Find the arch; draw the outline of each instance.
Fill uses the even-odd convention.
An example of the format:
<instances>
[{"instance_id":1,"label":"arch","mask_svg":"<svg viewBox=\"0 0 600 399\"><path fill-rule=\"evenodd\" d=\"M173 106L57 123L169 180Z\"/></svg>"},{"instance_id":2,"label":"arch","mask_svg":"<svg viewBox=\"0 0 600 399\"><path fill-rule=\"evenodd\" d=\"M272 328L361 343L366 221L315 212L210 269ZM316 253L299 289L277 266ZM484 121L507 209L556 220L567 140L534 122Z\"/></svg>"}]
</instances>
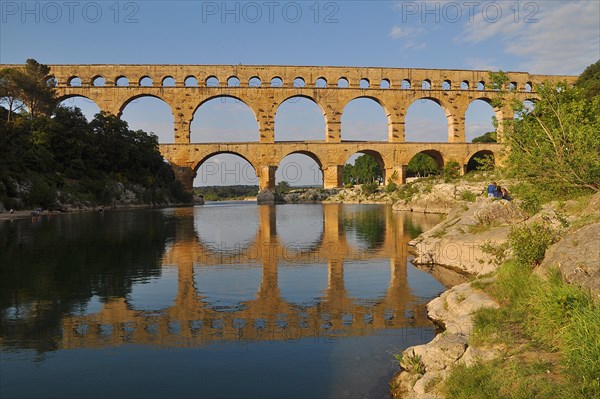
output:
<instances>
[{"instance_id":1,"label":"arch","mask_svg":"<svg viewBox=\"0 0 600 399\"><path fill-rule=\"evenodd\" d=\"M389 89L391 88L391 84L389 79L385 78L381 80L380 84L380 88L383 89Z\"/></svg>"},{"instance_id":2,"label":"arch","mask_svg":"<svg viewBox=\"0 0 600 399\"><path fill-rule=\"evenodd\" d=\"M277 76L276 76L272 78L270 84L271 87L283 87L283 80L281 77Z\"/></svg>"},{"instance_id":3,"label":"arch","mask_svg":"<svg viewBox=\"0 0 600 399\"><path fill-rule=\"evenodd\" d=\"M67 95L69 96L64 96L58 99L58 103L59 105L71 108L75 107L79 108L88 121L88 122L92 120L97 113L101 112L101 110L97 103L88 97L81 95Z\"/></svg>"},{"instance_id":4,"label":"arch","mask_svg":"<svg viewBox=\"0 0 600 399\"><path fill-rule=\"evenodd\" d=\"M486 89L485 84L485 82L483 81L479 81L477 84L476 90L477 89L479 91L484 91Z\"/></svg>"},{"instance_id":5,"label":"arch","mask_svg":"<svg viewBox=\"0 0 600 399\"><path fill-rule=\"evenodd\" d=\"M353 99L346 104L342 111L341 120L341 140L385 141L389 141L389 129L390 121L388 116L389 114L384 104L377 98L368 96L362 96Z\"/></svg>"},{"instance_id":6,"label":"arch","mask_svg":"<svg viewBox=\"0 0 600 399\"><path fill-rule=\"evenodd\" d=\"M122 87L128 87L129 85L129 79L125 76L121 76L123 75L119 76L115 79L115 86Z\"/></svg>"},{"instance_id":7,"label":"arch","mask_svg":"<svg viewBox=\"0 0 600 399\"><path fill-rule=\"evenodd\" d=\"M370 88L370 83L369 79L365 78L362 78L359 82L359 86L361 89L365 89Z\"/></svg>"},{"instance_id":8,"label":"arch","mask_svg":"<svg viewBox=\"0 0 600 399\"><path fill-rule=\"evenodd\" d=\"M408 79L403 79L401 82L401 89L403 89L407 90L411 88L411 81Z\"/></svg>"},{"instance_id":9,"label":"arch","mask_svg":"<svg viewBox=\"0 0 600 399\"><path fill-rule=\"evenodd\" d=\"M426 79L422 81L421 89L424 90L431 90L432 87L431 82L429 79Z\"/></svg>"},{"instance_id":10,"label":"arch","mask_svg":"<svg viewBox=\"0 0 600 399\"><path fill-rule=\"evenodd\" d=\"M533 90L533 86L532 82L526 82L524 86L524 91L528 92L532 92Z\"/></svg>"},{"instance_id":11,"label":"arch","mask_svg":"<svg viewBox=\"0 0 600 399\"><path fill-rule=\"evenodd\" d=\"M59 82L57 78L53 75L49 75L51 76L46 77L46 85L49 87L54 87L58 86Z\"/></svg>"},{"instance_id":12,"label":"arch","mask_svg":"<svg viewBox=\"0 0 600 399\"><path fill-rule=\"evenodd\" d=\"M230 87L240 87L241 83L239 78L236 76L230 76L227 80L227 86Z\"/></svg>"},{"instance_id":13,"label":"arch","mask_svg":"<svg viewBox=\"0 0 600 399\"><path fill-rule=\"evenodd\" d=\"M442 82L442 90L451 90L452 88L451 81L447 79Z\"/></svg>"},{"instance_id":14,"label":"arch","mask_svg":"<svg viewBox=\"0 0 600 399\"><path fill-rule=\"evenodd\" d=\"M326 88L327 86L327 80L323 77L319 77L315 82L315 87L320 88Z\"/></svg>"},{"instance_id":15,"label":"arch","mask_svg":"<svg viewBox=\"0 0 600 399\"><path fill-rule=\"evenodd\" d=\"M515 81L511 82L510 81L508 89L509 91L513 91L517 90L518 85L517 82L513 82Z\"/></svg>"},{"instance_id":16,"label":"arch","mask_svg":"<svg viewBox=\"0 0 600 399\"><path fill-rule=\"evenodd\" d=\"M220 82L218 78L216 76L212 75L210 76L209 76L205 79L205 83L206 87L218 87L220 86Z\"/></svg>"},{"instance_id":17,"label":"arch","mask_svg":"<svg viewBox=\"0 0 600 399\"><path fill-rule=\"evenodd\" d=\"M240 98L235 96L218 94L210 97L200 102L193 112L190 127L190 142L201 143L226 142L241 142L245 141L254 142L258 141L260 137L258 123L254 110Z\"/></svg>"},{"instance_id":18,"label":"arch","mask_svg":"<svg viewBox=\"0 0 600 399\"><path fill-rule=\"evenodd\" d=\"M152 78L146 75L147 76L142 76L139 80L139 86L142 87L151 87L153 86L153 82Z\"/></svg>"},{"instance_id":19,"label":"arch","mask_svg":"<svg viewBox=\"0 0 600 399\"><path fill-rule=\"evenodd\" d=\"M348 79L344 77L340 77L338 80L338 88L347 88L349 87L349 83Z\"/></svg>"},{"instance_id":20,"label":"arch","mask_svg":"<svg viewBox=\"0 0 600 399\"><path fill-rule=\"evenodd\" d=\"M417 178L440 174L443 170L443 157L437 150L424 150L413 155L409 161L406 168L406 176L412 178L417 177Z\"/></svg>"},{"instance_id":21,"label":"arch","mask_svg":"<svg viewBox=\"0 0 600 399\"><path fill-rule=\"evenodd\" d=\"M274 119L275 125L275 140L280 141L324 140L326 134L326 125L325 112L322 106L313 98L306 95L291 95L279 104L276 110Z\"/></svg>"},{"instance_id":22,"label":"arch","mask_svg":"<svg viewBox=\"0 0 600 399\"><path fill-rule=\"evenodd\" d=\"M288 255L287 260L292 260L295 256L300 256L304 253L316 251L321 247L324 238L325 222L324 208L320 207L316 207L306 204L299 204L292 207L283 207L277 208L277 215L275 223L279 244L285 248ZM321 282L326 286L327 276L327 267L320 267L325 270L324 280ZM313 299L319 297L319 292L315 290Z\"/></svg>"},{"instance_id":23,"label":"arch","mask_svg":"<svg viewBox=\"0 0 600 399\"><path fill-rule=\"evenodd\" d=\"M293 81L293 87L305 87L305 82L304 78L300 77L296 77Z\"/></svg>"},{"instance_id":24,"label":"arch","mask_svg":"<svg viewBox=\"0 0 600 399\"><path fill-rule=\"evenodd\" d=\"M378 183L382 183L386 181L386 173L385 162L382 155L377 151L366 148L360 149L347 158L344 166L342 179L345 185L361 184L368 183L368 181L360 180L367 177L362 175L360 172L355 170L356 161L363 156L367 156L373 159L379 167L379 171L371 171L375 176L375 178Z\"/></svg>"},{"instance_id":25,"label":"arch","mask_svg":"<svg viewBox=\"0 0 600 399\"><path fill-rule=\"evenodd\" d=\"M491 131L495 131L496 129L493 125L493 116L498 120L502 119L497 115L497 111L491 105L491 100L487 98L479 98L470 102L469 106L465 112L465 138L467 142L472 142L473 139Z\"/></svg>"},{"instance_id":26,"label":"arch","mask_svg":"<svg viewBox=\"0 0 600 399\"><path fill-rule=\"evenodd\" d=\"M451 126L454 121L448 107L438 99L433 97L422 97L413 101L406 111L405 124L405 136L407 142L448 142L448 133Z\"/></svg>"},{"instance_id":27,"label":"arch","mask_svg":"<svg viewBox=\"0 0 600 399\"><path fill-rule=\"evenodd\" d=\"M261 79L257 76L254 76L249 79L248 84L249 87L259 87L263 84L262 83Z\"/></svg>"},{"instance_id":28,"label":"arch","mask_svg":"<svg viewBox=\"0 0 600 399\"><path fill-rule=\"evenodd\" d=\"M140 129L150 133L154 133L158 138L159 143L174 143L174 116L171 106L163 99L157 95L144 93L131 97L124 102L120 108L118 116L122 119L127 121L131 130L136 130Z\"/></svg>"},{"instance_id":29,"label":"arch","mask_svg":"<svg viewBox=\"0 0 600 399\"><path fill-rule=\"evenodd\" d=\"M104 77L100 75L95 75L91 80L91 85L97 87L104 87L106 82Z\"/></svg>"},{"instance_id":30,"label":"arch","mask_svg":"<svg viewBox=\"0 0 600 399\"><path fill-rule=\"evenodd\" d=\"M249 248L257 243L260 226L260 211L255 207L215 207L211 208L203 207L194 208L194 220L193 224L194 232L197 237L197 244L201 251L206 257L220 260L229 256L237 256L241 255L240 251ZM214 220L219 220L218 226L215 226ZM244 220L243 225L240 225L239 220ZM230 261L224 263L231 263L231 258Z\"/></svg>"},{"instance_id":31,"label":"arch","mask_svg":"<svg viewBox=\"0 0 600 399\"><path fill-rule=\"evenodd\" d=\"M191 75L188 75L184 80L184 86L187 87L197 87L198 85L198 80L195 76Z\"/></svg>"},{"instance_id":32,"label":"arch","mask_svg":"<svg viewBox=\"0 0 600 399\"><path fill-rule=\"evenodd\" d=\"M469 155L466 159L464 163L466 166L465 172L470 172L480 170L489 170L494 168L496 160L494 152L489 150L481 150Z\"/></svg>"},{"instance_id":33,"label":"arch","mask_svg":"<svg viewBox=\"0 0 600 399\"><path fill-rule=\"evenodd\" d=\"M73 76L68 79L68 86L73 87L81 87L82 85L82 80L80 77L76 76Z\"/></svg>"},{"instance_id":34,"label":"arch","mask_svg":"<svg viewBox=\"0 0 600 399\"><path fill-rule=\"evenodd\" d=\"M228 151L215 151L204 156L194 165L193 169L195 173L194 187L221 185L258 185L258 179L255 166L249 158L238 152Z\"/></svg>"},{"instance_id":35,"label":"arch","mask_svg":"<svg viewBox=\"0 0 600 399\"><path fill-rule=\"evenodd\" d=\"M174 78L171 76L167 76L163 78L161 83L162 87L174 87L176 86L176 82Z\"/></svg>"},{"instance_id":36,"label":"arch","mask_svg":"<svg viewBox=\"0 0 600 399\"><path fill-rule=\"evenodd\" d=\"M469 81L465 80L461 82L460 89L463 90L469 90L470 86Z\"/></svg>"},{"instance_id":37,"label":"arch","mask_svg":"<svg viewBox=\"0 0 600 399\"><path fill-rule=\"evenodd\" d=\"M288 152L279 162L275 175L276 184L284 181L288 182L292 186L316 186L323 187L324 176L322 163L318 156L313 152L302 150ZM311 160L306 159L307 157Z\"/></svg>"}]
</instances>

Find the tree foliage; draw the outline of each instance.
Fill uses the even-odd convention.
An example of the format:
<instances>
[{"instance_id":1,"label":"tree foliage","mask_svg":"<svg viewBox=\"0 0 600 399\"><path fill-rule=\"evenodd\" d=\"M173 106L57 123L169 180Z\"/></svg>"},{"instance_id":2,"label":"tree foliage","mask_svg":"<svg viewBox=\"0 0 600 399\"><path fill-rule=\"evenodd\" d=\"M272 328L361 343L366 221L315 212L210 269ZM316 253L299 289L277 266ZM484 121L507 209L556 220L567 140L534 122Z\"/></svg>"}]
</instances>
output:
<instances>
[{"instance_id":1,"label":"tree foliage","mask_svg":"<svg viewBox=\"0 0 600 399\"><path fill-rule=\"evenodd\" d=\"M57 107L50 68L30 58L23 69L4 69L0 71L0 97L7 108L0 107L0 189L0 199L5 205L17 208L29 205L51 207L57 199L67 203L73 199L91 204L108 203L119 199L118 183L129 189L139 190L138 202L155 203L170 201L186 202L192 198L175 179L173 171L158 150L158 140L155 135L129 129L127 123L112 115L100 113L89 123L78 108ZM14 113L26 107L28 112Z\"/></svg>"},{"instance_id":2,"label":"tree foliage","mask_svg":"<svg viewBox=\"0 0 600 399\"><path fill-rule=\"evenodd\" d=\"M474 138L472 141L474 143L496 143L497 141L497 135L496 131L489 131L482 135Z\"/></svg>"},{"instance_id":3,"label":"tree foliage","mask_svg":"<svg viewBox=\"0 0 600 399\"><path fill-rule=\"evenodd\" d=\"M345 185L356 184L364 184L383 180L383 172L381 167L377 161L372 156L364 154L358 157L353 165L347 164L343 170L343 181Z\"/></svg>"},{"instance_id":4,"label":"tree foliage","mask_svg":"<svg viewBox=\"0 0 600 399\"><path fill-rule=\"evenodd\" d=\"M591 97L600 96L600 59L597 62L587 67L579 77L575 85L583 90L585 95Z\"/></svg>"},{"instance_id":5,"label":"tree foliage","mask_svg":"<svg viewBox=\"0 0 600 399\"><path fill-rule=\"evenodd\" d=\"M438 174L440 169L438 163L430 156L426 154L422 153L418 153L411 159L407 167L407 172L411 175L420 177L424 177Z\"/></svg>"},{"instance_id":6,"label":"tree foliage","mask_svg":"<svg viewBox=\"0 0 600 399\"><path fill-rule=\"evenodd\" d=\"M561 193L583 188L598 191L600 187L600 97L589 97L585 90L562 83L556 84L547 83L538 87L538 99L533 110L517 109L523 117L515 122L513 131L507 132L506 137L510 150L507 164L510 171L517 177L534 182L540 189Z\"/></svg>"},{"instance_id":7,"label":"tree foliage","mask_svg":"<svg viewBox=\"0 0 600 399\"><path fill-rule=\"evenodd\" d=\"M50 115L56 103L55 99L54 82L50 77L50 67L39 63L33 59L28 59L23 69L6 68L0 71L0 99L8 105L8 109L7 120L10 120L13 112L22 110L26 108L32 118L34 118L39 115Z\"/></svg>"}]
</instances>

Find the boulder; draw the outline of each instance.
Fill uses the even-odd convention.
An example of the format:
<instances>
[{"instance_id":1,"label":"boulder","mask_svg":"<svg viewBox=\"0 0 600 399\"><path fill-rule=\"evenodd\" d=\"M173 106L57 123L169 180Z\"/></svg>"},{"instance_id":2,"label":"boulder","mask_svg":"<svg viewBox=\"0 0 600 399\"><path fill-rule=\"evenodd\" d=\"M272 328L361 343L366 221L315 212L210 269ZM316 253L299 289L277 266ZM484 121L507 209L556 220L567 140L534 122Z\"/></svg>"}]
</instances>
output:
<instances>
[{"instance_id":1,"label":"boulder","mask_svg":"<svg viewBox=\"0 0 600 399\"><path fill-rule=\"evenodd\" d=\"M260 191L257 195L257 203L260 204L274 204L275 202L275 192L272 190L267 189Z\"/></svg>"},{"instance_id":2,"label":"boulder","mask_svg":"<svg viewBox=\"0 0 600 399\"><path fill-rule=\"evenodd\" d=\"M563 278L567 283L577 285L589 291L595 303L600 304L600 221L566 234L563 238L549 248L546 253L543 262L534 271L539 275L546 275L550 269L556 267L560 272Z\"/></svg>"}]
</instances>

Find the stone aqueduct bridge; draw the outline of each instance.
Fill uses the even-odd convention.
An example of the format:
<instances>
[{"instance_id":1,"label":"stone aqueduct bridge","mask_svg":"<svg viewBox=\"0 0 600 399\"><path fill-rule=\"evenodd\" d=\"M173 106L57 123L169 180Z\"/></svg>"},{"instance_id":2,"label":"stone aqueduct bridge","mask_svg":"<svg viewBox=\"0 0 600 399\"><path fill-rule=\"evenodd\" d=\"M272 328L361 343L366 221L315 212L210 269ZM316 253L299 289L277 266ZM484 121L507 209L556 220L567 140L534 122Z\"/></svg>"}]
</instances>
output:
<instances>
[{"instance_id":1,"label":"stone aqueduct bridge","mask_svg":"<svg viewBox=\"0 0 600 399\"><path fill-rule=\"evenodd\" d=\"M452 159L465 166L473 155L483 151L498 158L502 144L473 144L465 142L465 113L471 102L478 99L490 103L499 94L491 88L489 71L354 67L211 65L50 65L60 100L80 96L91 99L104 111L120 116L128 103L142 96L152 96L163 100L171 107L174 118L174 144L162 144L159 149L173 167L178 178L190 189L199 166L208 158L219 153L234 153L247 160L255 169L261 189L274 187L275 171L283 157L293 153L303 153L314 159L322 170L325 189L341 186L341 170L349 156L357 152L367 153L375 157L390 178L395 171L398 184L404 181L406 165L415 154L424 152L434 157L441 166ZM230 97L240 100L251 108L258 123L258 142L195 144L190 142L190 127L194 113L202 104L217 97ZM303 97L314 101L322 110L325 121L324 141L276 142L274 120L279 105L292 97ZM388 119L388 142L343 142L341 135L341 116L345 106L356 98L370 98L382 106ZM442 108L448 120L448 143L405 143L405 116L410 104L421 99L432 100ZM521 101L535 99L534 86L542 82L559 80L574 83L576 76L536 75L523 72L507 72L510 84L503 105L494 109L499 125L499 138L506 121L510 122L514 115L508 100L517 99ZM151 79L150 86L143 85L146 77ZM190 77L195 79L193 86L187 85ZM105 79L102 86L97 85L99 78Z\"/></svg>"}]
</instances>

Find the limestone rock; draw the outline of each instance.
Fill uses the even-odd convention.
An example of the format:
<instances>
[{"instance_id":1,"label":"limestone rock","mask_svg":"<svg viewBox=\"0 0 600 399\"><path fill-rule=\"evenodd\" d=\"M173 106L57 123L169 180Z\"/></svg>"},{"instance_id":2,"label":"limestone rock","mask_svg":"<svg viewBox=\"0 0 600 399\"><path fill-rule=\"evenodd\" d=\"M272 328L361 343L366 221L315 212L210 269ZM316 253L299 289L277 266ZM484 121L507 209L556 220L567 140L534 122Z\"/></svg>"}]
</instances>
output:
<instances>
[{"instance_id":1,"label":"limestone rock","mask_svg":"<svg viewBox=\"0 0 600 399\"><path fill-rule=\"evenodd\" d=\"M547 251L544 259L540 266L534 271L541 275L545 275L552 267L557 267L566 282L577 285L585 289L589 290L595 302L600 304L600 222L583 227L571 233L566 234L562 239L550 247Z\"/></svg>"},{"instance_id":2,"label":"limestone rock","mask_svg":"<svg viewBox=\"0 0 600 399\"><path fill-rule=\"evenodd\" d=\"M271 204L275 203L275 195L274 191L270 190L261 190L257 195L257 203L260 204Z\"/></svg>"},{"instance_id":3,"label":"limestone rock","mask_svg":"<svg viewBox=\"0 0 600 399\"><path fill-rule=\"evenodd\" d=\"M464 364L465 366L469 367L480 362L484 362L493 360L501 356L502 354L499 349L493 348L488 348L484 349L470 345L466 350L464 354L460 360L460 363Z\"/></svg>"},{"instance_id":4,"label":"limestone rock","mask_svg":"<svg viewBox=\"0 0 600 399\"><path fill-rule=\"evenodd\" d=\"M485 246L500 246L506 242L512 224L523 220L527 217L513 202L480 197L475 202L465 205L467 209L458 207L449 212L448 217L442 222L416 239L408 243L416 250L415 264L437 264L457 269L472 275L480 275L489 273L497 269L498 262L494 254L484 251Z\"/></svg>"}]
</instances>

